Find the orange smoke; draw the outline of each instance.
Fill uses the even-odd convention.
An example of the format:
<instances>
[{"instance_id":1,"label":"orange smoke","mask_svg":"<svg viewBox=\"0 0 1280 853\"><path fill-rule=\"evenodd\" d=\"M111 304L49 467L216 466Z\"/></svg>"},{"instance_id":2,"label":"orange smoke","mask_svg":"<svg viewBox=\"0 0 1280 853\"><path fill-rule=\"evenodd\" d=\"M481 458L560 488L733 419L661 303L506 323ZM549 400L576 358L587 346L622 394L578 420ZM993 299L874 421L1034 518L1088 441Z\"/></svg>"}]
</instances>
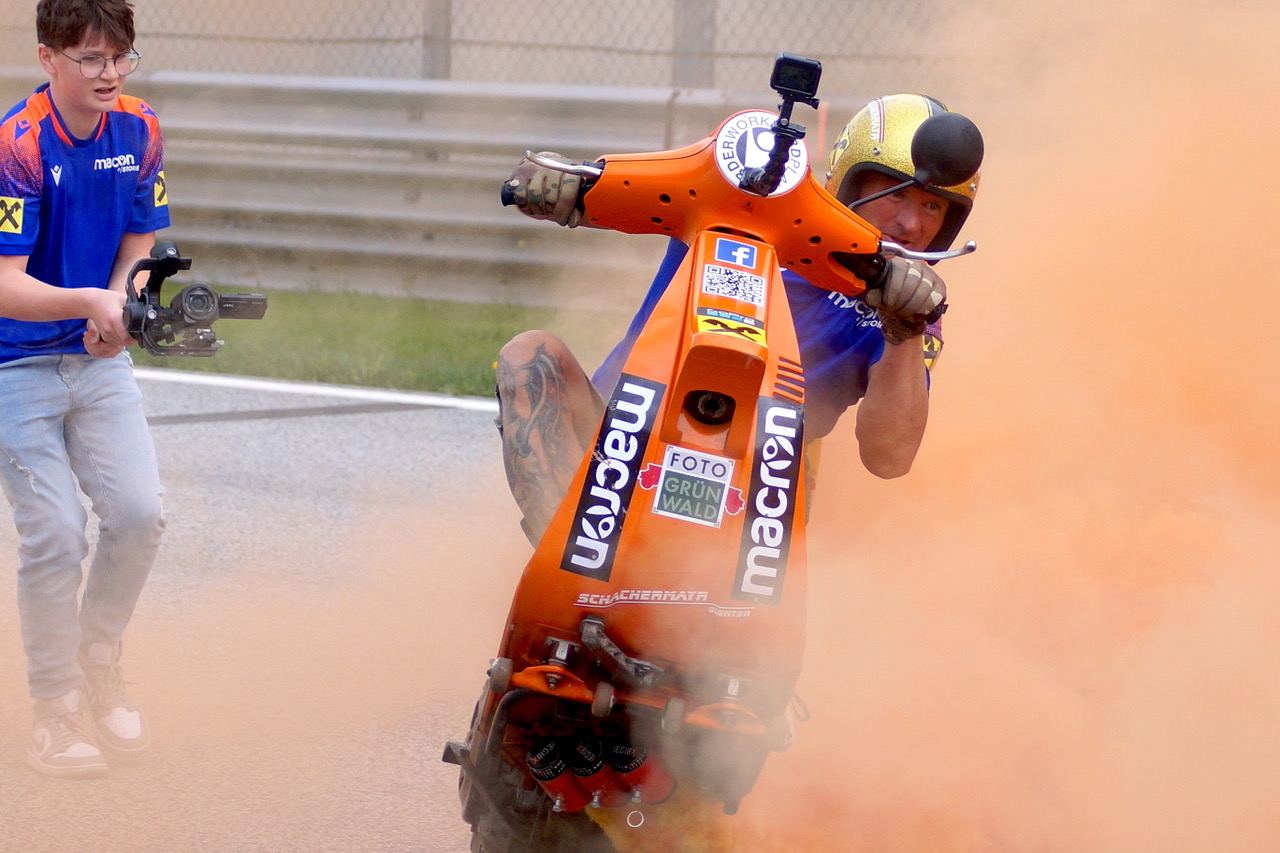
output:
<instances>
[{"instance_id":1,"label":"orange smoke","mask_svg":"<svg viewBox=\"0 0 1280 853\"><path fill-rule=\"evenodd\" d=\"M977 256L943 264L953 301L925 448L909 478L881 483L860 472L847 421L826 448L812 527L810 646L800 692L814 712L791 751L772 758L732 825L738 849L905 853L952 851L1272 851L1280 849L1274 802L1280 799L1280 581L1274 574L1280 452L1274 439L1280 392L1266 336L1277 287L1265 256L1280 220L1274 201L1280 77L1269 41L1280 28L1280 11L1260 3L1185 3L1044 9L1062 23L1036 44L1009 40L1011 52L1032 61L971 107L949 93L939 93L979 122L989 145L980 200L965 232L982 246Z\"/></svg>"}]
</instances>

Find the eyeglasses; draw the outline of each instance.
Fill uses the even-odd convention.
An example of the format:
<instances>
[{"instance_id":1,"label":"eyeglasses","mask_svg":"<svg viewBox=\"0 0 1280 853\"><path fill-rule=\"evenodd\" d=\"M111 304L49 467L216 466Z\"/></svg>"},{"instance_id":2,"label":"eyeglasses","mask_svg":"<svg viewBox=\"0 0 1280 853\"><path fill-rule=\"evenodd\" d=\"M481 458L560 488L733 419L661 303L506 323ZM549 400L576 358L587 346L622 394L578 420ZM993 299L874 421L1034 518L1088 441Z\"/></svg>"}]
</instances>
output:
<instances>
[{"instance_id":1,"label":"eyeglasses","mask_svg":"<svg viewBox=\"0 0 1280 853\"><path fill-rule=\"evenodd\" d=\"M98 55L89 55L77 60L64 52L59 51L64 56L77 64L83 77L90 79L95 79L103 75L109 58ZM139 64L141 56L138 52L133 50L113 56L111 60L117 74L124 77L136 70Z\"/></svg>"}]
</instances>

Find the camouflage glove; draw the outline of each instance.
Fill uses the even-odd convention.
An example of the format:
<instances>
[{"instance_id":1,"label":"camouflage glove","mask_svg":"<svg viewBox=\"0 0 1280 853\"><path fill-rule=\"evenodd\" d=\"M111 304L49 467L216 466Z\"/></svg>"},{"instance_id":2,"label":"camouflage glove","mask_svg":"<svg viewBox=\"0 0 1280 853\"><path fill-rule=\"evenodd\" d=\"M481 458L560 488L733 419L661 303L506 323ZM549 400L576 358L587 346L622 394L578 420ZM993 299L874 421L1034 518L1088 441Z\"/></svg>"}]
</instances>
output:
<instances>
[{"instance_id":1,"label":"camouflage glove","mask_svg":"<svg viewBox=\"0 0 1280 853\"><path fill-rule=\"evenodd\" d=\"M515 203L523 213L539 220L551 220L562 226L577 227L582 217L582 210L578 207L578 203L582 180L579 176L540 166L525 157L509 178L508 185L512 187ZM540 156L552 158L567 163L573 162L554 152L541 152Z\"/></svg>"},{"instance_id":2,"label":"camouflage glove","mask_svg":"<svg viewBox=\"0 0 1280 853\"><path fill-rule=\"evenodd\" d=\"M891 258L883 286L865 291L864 300L866 304L877 309L886 342L896 345L923 334L928 323L928 317L947 300L945 283L928 265L919 261Z\"/></svg>"}]
</instances>

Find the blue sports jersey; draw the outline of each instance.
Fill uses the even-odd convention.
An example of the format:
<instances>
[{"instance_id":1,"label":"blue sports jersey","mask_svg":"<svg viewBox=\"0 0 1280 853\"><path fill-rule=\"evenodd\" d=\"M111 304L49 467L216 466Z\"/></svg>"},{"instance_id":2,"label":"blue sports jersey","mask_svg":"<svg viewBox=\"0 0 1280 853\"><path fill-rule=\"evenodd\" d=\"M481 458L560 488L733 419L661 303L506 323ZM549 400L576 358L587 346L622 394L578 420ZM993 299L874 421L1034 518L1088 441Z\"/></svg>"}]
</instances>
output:
<instances>
[{"instance_id":1,"label":"blue sports jersey","mask_svg":"<svg viewBox=\"0 0 1280 853\"><path fill-rule=\"evenodd\" d=\"M885 345L877 312L862 301L814 286L788 270L782 271L805 374L805 435L808 440L820 439L833 429L839 417L865 395L869 368L881 358ZM592 382L607 400L616 383L631 349L689 249L680 241L673 238L642 304L625 334L593 376ZM942 346L940 324L932 324L923 338L922 356L929 368Z\"/></svg>"},{"instance_id":2,"label":"blue sports jersey","mask_svg":"<svg viewBox=\"0 0 1280 853\"><path fill-rule=\"evenodd\" d=\"M0 124L0 254L28 256L27 272L38 280L57 287L108 287L118 248L126 232L148 234L170 225L163 171L163 145L158 120L149 105L136 98L121 95L114 110L104 115L91 139L77 139L68 132L51 99L46 82L24 101L13 107ZM82 319L32 323L0 317L0 362L41 354L85 353L82 337L87 322Z\"/></svg>"}]
</instances>

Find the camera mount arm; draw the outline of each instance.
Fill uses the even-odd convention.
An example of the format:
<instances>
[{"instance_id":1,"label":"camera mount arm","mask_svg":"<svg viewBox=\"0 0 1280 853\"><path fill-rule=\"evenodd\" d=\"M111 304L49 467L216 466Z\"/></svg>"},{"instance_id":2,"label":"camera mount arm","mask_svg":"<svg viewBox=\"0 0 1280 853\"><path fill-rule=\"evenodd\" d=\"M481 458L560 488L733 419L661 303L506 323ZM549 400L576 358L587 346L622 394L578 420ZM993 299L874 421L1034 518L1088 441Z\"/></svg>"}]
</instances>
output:
<instances>
[{"instance_id":1,"label":"camera mount arm","mask_svg":"<svg viewBox=\"0 0 1280 853\"><path fill-rule=\"evenodd\" d=\"M775 138L765 166L746 168L739 183L739 189L761 196L769 196L782 182L792 146L805 137L806 128L791 121L792 110L798 102L816 109L820 103L816 95L821 73L821 63L815 60L784 52L776 57L771 86L782 98L777 119L770 128Z\"/></svg>"},{"instance_id":2,"label":"camera mount arm","mask_svg":"<svg viewBox=\"0 0 1280 853\"><path fill-rule=\"evenodd\" d=\"M148 320L153 321L158 317L161 288L165 280L180 271L191 269L192 259L182 257L175 243L163 240L153 246L149 258L137 260L126 278L126 304L124 310L124 321L127 329L146 329ZM148 277L140 295L135 289L134 281L138 273L148 271ZM150 352L151 347L141 341Z\"/></svg>"}]
</instances>

